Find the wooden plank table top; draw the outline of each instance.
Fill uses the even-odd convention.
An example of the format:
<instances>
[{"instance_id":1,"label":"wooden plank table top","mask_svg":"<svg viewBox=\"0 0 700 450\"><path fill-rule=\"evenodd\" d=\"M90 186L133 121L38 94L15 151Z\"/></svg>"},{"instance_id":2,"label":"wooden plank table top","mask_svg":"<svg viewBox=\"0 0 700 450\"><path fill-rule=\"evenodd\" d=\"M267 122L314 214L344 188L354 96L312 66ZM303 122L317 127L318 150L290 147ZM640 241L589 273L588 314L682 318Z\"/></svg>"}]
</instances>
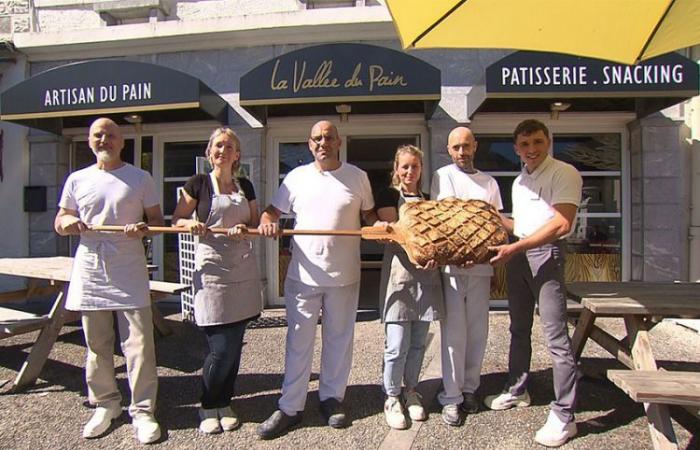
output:
<instances>
[{"instance_id":1,"label":"wooden plank table top","mask_svg":"<svg viewBox=\"0 0 700 450\"><path fill-rule=\"evenodd\" d=\"M57 256L57 257L12 258L0 258L0 274L55 281L65 282L69 281L73 262L73 258Z\"/></svg>"},{"instance_id":2,"label":"wooden plank table top","mask_svg":"<svg viewBox=\"0 0 700 450\"><path fill-rule=\"evenodd\" d=\"M567 291L570 297L577 301L581 302L582 306L599 316L649 315L653 316L695 318L700 317L700 283L639 282L577 282L567 285Z\"/></svg>"}]
</instances>

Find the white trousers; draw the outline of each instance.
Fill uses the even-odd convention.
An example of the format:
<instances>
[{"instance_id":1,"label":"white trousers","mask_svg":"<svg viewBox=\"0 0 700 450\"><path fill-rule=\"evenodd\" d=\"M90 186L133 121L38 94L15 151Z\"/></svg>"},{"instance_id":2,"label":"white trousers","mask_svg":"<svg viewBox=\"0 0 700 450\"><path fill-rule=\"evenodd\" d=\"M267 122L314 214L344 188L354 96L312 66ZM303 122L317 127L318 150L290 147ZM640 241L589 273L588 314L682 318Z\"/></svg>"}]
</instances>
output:
<instances>
[{"instance_id":1,"label":"white trousers","mask_svg":"<svg viewBox=\"0 0 700 450\"><path fill-rule=\"evenodd\" d=\"M292 415L304 410L313 360L315 338L319 314L322 309L322 346L319 383L319 396L321 401L331 398L343 401L351 368L354 331L359 295L359 283L338 287L326 287L310 286L295 280L286 279L284 287L287 319L288 325L285 355L285 373L279 407L285 414Z\"/></svg>"},{"instance_id":2,"label":"white trousers","mask_svg":"<svg viewBox=\"0 0 700 450\"><path fill-rule=\"evenodd\" d=\"M151 306L144 308L114 311L117 317L121 348L126 360L128 382L131 390L131 401L128 412L133 417L140 412L153 413L155 409L158 383L157 377ZM87 346L86 375L89 402L94 405L107 407L120 404L121 396L116 382L114 364L114 345L113 310L82 311L82 323Z\"/></svg>"},{"instance_id":3,"label":"white trousers","mask_svg":"<svg viewBox=\"0 0 700 450\"><path fill-rule=\"evenodd\" d=\"M438 394L438 400L442 405L463 403L463 393L474 393L480 385L480 376L488 335L490 287L491 276L448 275L443 273L443 288L445 303L445 316L440 325L441 335L441 358L444 390Z\"/></svg>"}]
</instances>

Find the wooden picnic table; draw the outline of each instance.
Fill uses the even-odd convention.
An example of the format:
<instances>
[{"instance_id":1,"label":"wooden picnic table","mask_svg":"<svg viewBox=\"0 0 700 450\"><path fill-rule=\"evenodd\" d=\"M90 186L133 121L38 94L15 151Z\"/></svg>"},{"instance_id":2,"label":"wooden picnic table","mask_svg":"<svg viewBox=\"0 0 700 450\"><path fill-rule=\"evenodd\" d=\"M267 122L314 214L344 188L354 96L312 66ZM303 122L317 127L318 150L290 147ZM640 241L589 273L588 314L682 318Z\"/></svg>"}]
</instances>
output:
<instances>
[{"instance_id":1,"label":"wooden picnic table","mask_svg":"<svg viewBox=\"0 0 700 450\"><path fill-rule=\"evenodd\" d=\"M37 339L14 381L12 390L16 391L34 383L38 376L64 324L79 318L79 313L66 310L65 303L73 262L72 257L37 257L33 258L0 258L0 274L24 277L28 279L28 288L16 291L0 293L0 305L7 302L56 295L49 314L42 316L0 306L0 339L37 330L41 330ZM150 280L151 295L154 300L168 294L176 294L190 288L188 285ZM169 334L169 329L158 309L152 305L155 328L162 334Z\"/></svg>"},{"instance_id":2,"label":"wooden picnic table","mask_svg":"<svg viewBox=\"0 0 700 450\"><path fill-rule=\"evenodd\" d=\"M613 355L616 359L629 368L636 371L657 371L658 367L652 348L649 331L664 318L700 318L700 283L647 282L574 282L567 285L568 296L581 304L582 309L572 337L572 348L578 360L589 337ZM677 443L670 419L668 405L663 403L644 403L654 449L677 448ZM620 318L624 320L627 336L618 339L596 325L595 321L599 317Z\"/></svg>"}]
</instances>

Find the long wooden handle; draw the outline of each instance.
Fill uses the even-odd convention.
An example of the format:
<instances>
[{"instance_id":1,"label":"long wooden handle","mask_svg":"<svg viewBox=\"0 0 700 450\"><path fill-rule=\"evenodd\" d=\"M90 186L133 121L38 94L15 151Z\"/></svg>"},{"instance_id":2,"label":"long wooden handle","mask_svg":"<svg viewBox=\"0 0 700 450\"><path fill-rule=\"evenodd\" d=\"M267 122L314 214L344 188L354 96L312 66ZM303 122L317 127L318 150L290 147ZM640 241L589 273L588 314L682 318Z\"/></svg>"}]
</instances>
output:
<instances>
[{"instance_id":1,"label":"long wooden handle","mask_svg":"<svg viewBox=\"0 0 700 450\"><path fill-rule=\"evenodd\" d=\"M284 236L301 235L320 235L343 236L364 236L364 228L361 230L291 230L287 229L281 230L280 235ZM174 234L179 233L190 234L190 229L183 227L173 227L149 226L148 230L153 232ZM90 231L107 232L123 232L125 226L111 225L94 225L90 227ZM216 234L227 234L229 228L208 228L209 232ZM257 229L248 229L245 234L252 235L261 235ZM367 228L374 228L372 227L364 227Z\"/></svg>"}]
</instances>

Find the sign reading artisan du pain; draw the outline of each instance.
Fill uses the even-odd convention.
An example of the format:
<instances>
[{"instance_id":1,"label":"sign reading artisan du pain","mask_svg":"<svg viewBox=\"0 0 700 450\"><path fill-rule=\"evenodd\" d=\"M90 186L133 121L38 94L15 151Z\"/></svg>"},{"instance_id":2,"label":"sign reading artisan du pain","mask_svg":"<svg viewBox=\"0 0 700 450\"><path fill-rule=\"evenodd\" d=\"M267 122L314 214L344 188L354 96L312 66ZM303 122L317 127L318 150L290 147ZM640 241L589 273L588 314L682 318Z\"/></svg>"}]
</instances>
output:
<instances>
[{"instance_id":1,"label":"sign reading artisan du pain","mask_svg":"<svg viewBox=\"0 0 700 450\"><path fill-rule=\"evenodd\" d=\"M61 112L97 110L113 108L151 107L163 109L170 105L184 105L199 102L201 86L199 80L181 72L161 66L133 61L117 60L95 60L65 65L40 73L2 93L2 116L20 115L38 117Z\"/></svg>"},{"instance_id":2,"label":"sign reading artisan du pain","mask_svg":"<svg viewBox=\"0 0 700 450\"><path fill-rule=\"evenodd\" d=\"M550 92L585 93L635 92L643 95L655 92L680 92L697 91L699 81L698 64L676 53L669 53L631 66L614 63L602 60L551 53L520 51L512 54L489 66L486 71L486 91L490 93Z\"/></svg>"},{"instance_id":3,"label":"sign reading artisan du pain","mask_svg":"<svg viewBox=\"0 0 700 450\"><path fill-rule=\"evenodd\" d=\"M422 98L427 99L440 98L440 73L438 69L412 56L387 48L362 44L328 44L305 48L279 56L253 69L241 78L240 96L241 104L275 104L282 100L321 99L331 97L361 97L365 100L381 96Z\"/></svg>"}]
</instances>

